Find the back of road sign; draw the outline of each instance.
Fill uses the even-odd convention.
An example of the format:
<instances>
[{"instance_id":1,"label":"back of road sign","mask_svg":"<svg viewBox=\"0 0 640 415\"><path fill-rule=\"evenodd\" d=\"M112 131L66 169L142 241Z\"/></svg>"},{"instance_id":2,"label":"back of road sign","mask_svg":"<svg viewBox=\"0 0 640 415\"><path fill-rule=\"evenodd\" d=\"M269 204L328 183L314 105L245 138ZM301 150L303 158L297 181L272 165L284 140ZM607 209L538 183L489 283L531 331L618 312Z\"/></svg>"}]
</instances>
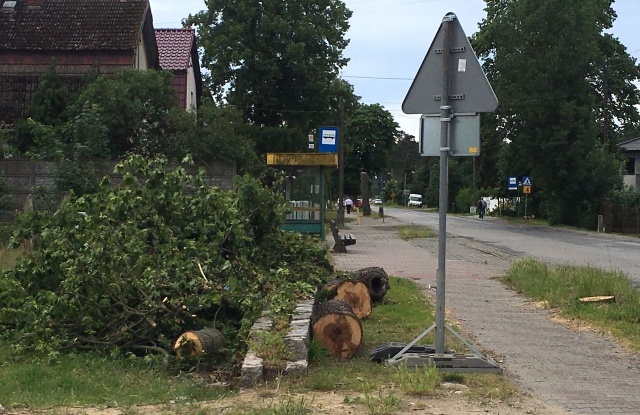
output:
<instances>
[{"instance_id":1,"label":"back of road sign","mask_svg":"<svg viewBox=\"0 0 640 415\"><path fill-rule=\"evenodd\" d=\"M450 76L449 99L448 103L454 113L492 112L498 107L498 101L457 18L451 20L450 45ZM443 52L444 24L441 25L402 104L402 111L407 114L440 114L440 100L442 92L443 66L442 62Z\"/></svg>"}]
</instances>

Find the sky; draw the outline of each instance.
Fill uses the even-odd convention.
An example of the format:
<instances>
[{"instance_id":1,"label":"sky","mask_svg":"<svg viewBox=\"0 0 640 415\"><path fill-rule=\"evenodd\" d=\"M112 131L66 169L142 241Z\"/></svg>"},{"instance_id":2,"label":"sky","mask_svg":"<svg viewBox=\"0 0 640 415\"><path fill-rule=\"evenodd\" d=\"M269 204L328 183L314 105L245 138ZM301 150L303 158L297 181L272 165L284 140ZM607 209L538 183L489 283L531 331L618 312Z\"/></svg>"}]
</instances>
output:
<instances>
[{"instance_id":1,"label":"sky","mask_svg":"<svg viewBox=\"0 0 640 415\"><path fill-rule=\"evenodd\" d=\"M351 42L344 52L344 56L351 59L340 75L354 86L355 94L361 97L361 102L368 104L378 103L389 111L404 132L418 137L419 115L409 115L402 112L401 105L444 16L449 12L455 13L466 35L470 36L478 30L478 24L486 17L484 0L345 0L346 5L353 13L350 22L351 27L346 36ZM640 0L616 0L613 7L618 16L610 32L624 44L631 55L640 60ZM150 0L155 28L180 28L182 19L190 14L194 14L205 8L204 0Z\"/></svg>"}]
</instances>

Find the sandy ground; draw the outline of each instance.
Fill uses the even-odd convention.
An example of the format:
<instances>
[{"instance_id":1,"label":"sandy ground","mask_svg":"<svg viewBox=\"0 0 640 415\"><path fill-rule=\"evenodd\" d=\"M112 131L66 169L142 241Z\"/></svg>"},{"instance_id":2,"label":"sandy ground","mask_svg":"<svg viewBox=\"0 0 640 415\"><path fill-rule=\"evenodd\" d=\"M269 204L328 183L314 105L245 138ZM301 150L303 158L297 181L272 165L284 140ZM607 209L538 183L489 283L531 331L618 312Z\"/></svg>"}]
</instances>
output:
<instances>
[{"instance_id":1,"label":"sandy ground","mask_svg":"<svg viewBox=\"0 0 640 415\"><path fill-rule=\"evenodd\" d=\"M37 411L22 410L0 411L4 415L55 415L59 414L80 415L153 415L177 414L192 415L217 414L224 415L257 414L257 411L272 409L274 414L302 415L306 414L321 415L402 415L409 414L424 415L494 414L507 415L566 415L567 413L557 408L549 407L532 397L520 396L512 398L507 402L486 402L480 403L465 395L464 387L454 384L444 384L435 396L427 397L401 396L385 390L370 397L369 402L364 395L345 392L316 392L303 395L271 390L256 389L243 391L236 395L220 400L195 404L173 402L165 405L128 407L124 408L59 408ZM270 412L259 412L265 415Z\"/></svg>"}]
</instances>

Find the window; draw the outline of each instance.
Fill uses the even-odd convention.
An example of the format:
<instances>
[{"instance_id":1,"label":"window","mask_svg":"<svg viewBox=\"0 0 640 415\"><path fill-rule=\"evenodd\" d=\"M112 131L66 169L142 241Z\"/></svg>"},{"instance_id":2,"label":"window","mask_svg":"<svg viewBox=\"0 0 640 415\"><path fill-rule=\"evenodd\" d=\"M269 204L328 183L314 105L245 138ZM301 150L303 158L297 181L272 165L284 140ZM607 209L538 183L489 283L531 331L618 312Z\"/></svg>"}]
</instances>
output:
<instances>
[{"instance_id":1,"label":"window","mask_svg":"<svg viewBox=\"0 0 640 415\"><path fill-rule=\"evenodd\" d=\"M635 175L636 173L635 165L636 161L635 157L630 157L632 158L628 158L627 161L625 170L625 174L628 175Z\"/></svg>"}]
</instances>

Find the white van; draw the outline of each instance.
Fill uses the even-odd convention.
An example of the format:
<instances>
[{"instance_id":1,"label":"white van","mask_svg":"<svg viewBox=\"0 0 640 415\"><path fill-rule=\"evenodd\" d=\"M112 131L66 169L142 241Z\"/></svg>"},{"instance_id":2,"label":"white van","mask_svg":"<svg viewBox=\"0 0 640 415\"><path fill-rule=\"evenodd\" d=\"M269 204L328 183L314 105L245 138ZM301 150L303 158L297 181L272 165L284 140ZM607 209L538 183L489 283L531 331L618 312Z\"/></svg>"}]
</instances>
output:
<instances>
[{"instance_id":1,"label":"white van","mask_svg":"<svg viewBox=\"0 0 640 415\"><path fill-rule=\"evenodd\" d=\"M422 196L419 194L411 194L409 195L408 206L410 207L414 206L415 207L422 207L423 203L422 200Z\"/></svg>"}]
</instances>

